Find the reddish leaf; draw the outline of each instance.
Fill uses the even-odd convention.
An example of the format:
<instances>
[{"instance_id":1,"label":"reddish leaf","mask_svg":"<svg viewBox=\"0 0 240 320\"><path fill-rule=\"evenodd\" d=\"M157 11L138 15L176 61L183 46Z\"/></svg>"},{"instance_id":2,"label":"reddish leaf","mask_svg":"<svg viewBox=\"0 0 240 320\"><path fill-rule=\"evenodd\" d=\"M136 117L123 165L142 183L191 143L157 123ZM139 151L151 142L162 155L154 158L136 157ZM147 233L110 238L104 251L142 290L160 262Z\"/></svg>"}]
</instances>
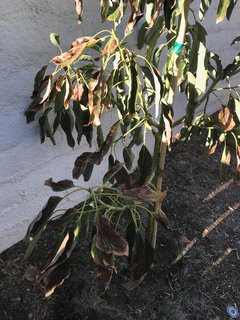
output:
<instances>
[{"instance_id":1,"label":"reddish leaf","mask_svg":"<svg viewBox=\"0 0 240 320\"><path fill-rule=\"evenodd\" d=\"M234 128L235 124L234 119L233 121L233 116L229 108L227 107L225 107L220 110L218 114L218 124L221 130L224 131L230 131Z\"/></svg>"},{"instance_id":2,"label":"reddish leaf","mask_svg":"<svg viewBox=\"0 0 240 320\"><path fill-rule=\"evenodd\" d=\"M76 11L78 15L78 24L81 24L82 20L82 15L83 7L82 0L75 0Z\"/></svg>"},{"instance_id":3,"label":"reddish leaf","mask_svg":"<svg viewBox=\"0 0 240 320\"><path fill-rule=\"evenodd\" d=\"M57 182L53 182L51 177L50 179L45 180L44 185L51 187L52 190L56 192L66 190L70 188L74 187L73 181L66 179L67 180L62 180Z\"/></svg>"},{"instance_id":4,"label":"reddish leaf","mask_svg":"<svg viewBox=\"0 0 240 320\"><path fill-rule=\"evenodd\" d=\"M58 266L54 271L47 275L48 276L44 278L45 288L44 287L45 293L45 297L47 297L51 295L58 286L62 285L63 281L68 278L70 274L70 269L68 265L68 264L67 260L66 262Z\"/></svg>"},{"instance_id":5,"label":"reddish leaf","mask_svg":"<svg viewBox=\"0 0 240 320\"><path fill-rule=\"evenodd\" d=\"M97 230L97 238L96 247L100 250L108 254L112 253L117 255L120 256L124 255L128 256L129 250L127 241L118 234L113 228L110 223L109 219L103 215L99 214L101 215L95 217L95 223Z\"/></svg>"},{"instance_id":6,"label":"reddish leaf","mask_svg":"<svg viewBox=\"0 0 240 320\"><path fill-rule=\"evenodd\" d=\"M70 64L76 60L83 52L85 49L95 44L101 40L90 36L89 36L87 37L83 37L78 39L74 42L72 44L69 51L66 52L59 56L56 56L56 57L52 59L52 62L57 65L64 67Z\"/></svg>"}]
</instances>

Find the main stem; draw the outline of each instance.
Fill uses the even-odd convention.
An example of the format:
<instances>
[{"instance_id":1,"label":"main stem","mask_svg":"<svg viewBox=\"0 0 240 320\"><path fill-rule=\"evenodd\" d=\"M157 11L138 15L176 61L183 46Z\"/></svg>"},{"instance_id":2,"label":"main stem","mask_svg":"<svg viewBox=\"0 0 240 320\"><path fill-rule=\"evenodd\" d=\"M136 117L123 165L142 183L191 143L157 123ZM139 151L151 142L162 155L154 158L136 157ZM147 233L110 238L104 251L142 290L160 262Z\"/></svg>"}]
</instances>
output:
<instances>
[{"instance_id":1,"label":"main stem","mask_svg":"<svg viewBox=\"0 0 240 320\"><path fill-rule=\"evenodd\" d=\"M190 8L191 0L185 0L183 12L180 17L180 21L178 33L176 40L179 44L184 44L185 37L188 21L188 16ZM181 57L181 52L178 57L175 53L174 72L171 81L171 85L168 94L167 103L173 107L177 84L179 79L178 74L179 65ZM163 170L165 165L166 152L167 148L167 141L165 133L162 134L160 152L158 165L158 169ZM152 246L154 249L156 245L157 229L157 223L154 219L153 223L152 242ZM160 192L162 187L162 176L158 174L156 185L158 191ZM155 211L161 211L161 204L155 204ZM157 151L155 147L154 153ZM156 145L156 140L155 143Z\"/></svg>"}]
</instances>

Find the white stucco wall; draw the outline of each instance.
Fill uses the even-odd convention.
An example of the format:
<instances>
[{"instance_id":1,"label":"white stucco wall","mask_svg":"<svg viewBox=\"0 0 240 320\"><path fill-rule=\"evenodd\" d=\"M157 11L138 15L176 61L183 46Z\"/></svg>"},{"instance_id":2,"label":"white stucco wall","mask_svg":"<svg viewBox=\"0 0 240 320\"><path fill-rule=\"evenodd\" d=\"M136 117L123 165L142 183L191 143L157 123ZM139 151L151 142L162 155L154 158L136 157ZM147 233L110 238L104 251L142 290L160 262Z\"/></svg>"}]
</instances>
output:
<instances>
[{"instance_id":1,"label":"white stucco wall","mask_svg":"<svg viewBox=\"0 0 240 320\"><path fill-rule=\"evenodd\" d=\"M84 24L78 25L74 6L71 2L64 0L11 0L6 5L6 1L0 1L1 18L0 23L0 145L0 202L1 206L0 215L0 252L17 242L24 236L28 224L46 201L51 193L49 188L43 186L43 181L51 176L56 181L70 177L75 158L88 147L83 138L81 146L71 150L66 144L64 133L58 132L56 136L57 145L53 146L48 139L41 145L39 139L39 130L37 122L26 125L24 115L25 108L31 101L29 97L32 90L34 74L52 57L58 54L57 49L48 41L50 32L55 32L61 35L64 51L78 37L95 33L101 29L100 17L98 11L98 0L85 0ZM240 46L235 46L229 50L229 45L233 36L239 36L239 18L240 10L239 6L233 16L230 24L226 21L218 26L215 25L215 13L212 9L207 16L206 23L209 28L209 37L208 43L209 47L221 55L225 64L229 57L233 58ZM102 169L95 169L91 183L94 185L100 181ZM177 114L181 114L181 109L184 105L184 101L178 101ZM133 36L130 44L134 46L135 36ZM106 117L105 121L112 117L110 112ZM222 49L223 42L226 47Z\"/></svg>"}]
</instances>

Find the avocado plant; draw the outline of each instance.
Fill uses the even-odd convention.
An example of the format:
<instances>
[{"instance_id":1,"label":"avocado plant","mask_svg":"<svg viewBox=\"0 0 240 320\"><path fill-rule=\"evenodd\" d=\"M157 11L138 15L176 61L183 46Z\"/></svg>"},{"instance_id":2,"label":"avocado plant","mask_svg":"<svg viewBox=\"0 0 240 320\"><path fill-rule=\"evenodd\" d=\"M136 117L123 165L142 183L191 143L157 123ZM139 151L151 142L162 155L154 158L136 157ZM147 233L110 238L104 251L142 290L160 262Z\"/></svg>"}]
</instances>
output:
<instances>
[{"instance_id":1,"label":"avocado plant","mask_svg":"<svg viewBox=\"0 0 240 320\"><path fill-rule=\"evenodd\" d=\"M187 238L176 230L172 229L161 205L167 194L167 189L162 190L162 183L166 175L164 171L166 151L171 149L174 127L182 125L177 139L184 141L190 139L192 135L206 132L206 144L212 154L218 146L223 149L220 164L220 174L223 179L230 164L230 153L227 140L234 140L237 160L237 178L240 179L240 106L239 85L231 85L231 77L240 72L240 52L227 66L223 67L219 55L206 49L206 39L207 33L201 22L211 4L211 0L201 0L198 18L191 6L191 0L100 0L100 11L102 22L108 20L113 22L113 30L103 30L95 34L76 39L66 53L61 50L60 36L52 32L49 39L60 51L59 55L52 58L36 75L31 103L25 112L28 123L38 117L41 143L48 137L55 144L55 132L62 129L66 135L67 143L72 148L85 137L90 147L94 138L97 143L97 150L82 152L75 161L72 173L73 178L78 179L81 175L87 182L91 177L94 166L100 165L103 160L108 157L108 170L103 176L101 185L95 186L89 188L77 185L71 180L54 181L50 178L44 182L55 192L70 191L62 196L51 196L44 207L32 222L28 228L25 240L29 242L24 259L29 257L45 229L54 229L55 237L41 266L27 268L26 276L31 275L37 283L43 282L47 297L70 275L69 259L78 239L87 238L91 243L91 255L99 269L98 275L107 290L109 286L112 276L117 270L115 263L120 255L127 257L132 273L131 278L122 286L131 290L140 284L154 264L156 248L157 224L162 224L172 236L182 243L189 242ZM230 18L237 0L218 0L216 23L220 23L225 17ZM71 194L76 192L88 194L82 203L67 209L58 208L63 200ZM133 32L138 23L142 23L138 35L138 48L146 51L144 56L128 49L127 44L128 35ZM174 120L174 102L176 90L186 96L186 105L182 111L182 118ZM217 96L221 107L215 117L208 114L208 103L211 95ZM117 29L124 15L129 14L124 36L121 40L117 35ZM114 112L116 121L106 130L104 119L104 112ZM83 0L75 0L78 22L82 22ZM226 91L229 97L227 105L222 102L218 94L222 90ZM116 149L119 143L122 147L123 163L117 159ZM153 152L147 143L152 138L154 146ZM49 66L54 66L52 74L46 74ZM195 112L203 109L202 115L196 117ZM231 44L237 43L240 39L238 35ZM159 64L164 65L160 73ZM191 24L188 14L192 15Z\"/></svg>"}]
</instances>

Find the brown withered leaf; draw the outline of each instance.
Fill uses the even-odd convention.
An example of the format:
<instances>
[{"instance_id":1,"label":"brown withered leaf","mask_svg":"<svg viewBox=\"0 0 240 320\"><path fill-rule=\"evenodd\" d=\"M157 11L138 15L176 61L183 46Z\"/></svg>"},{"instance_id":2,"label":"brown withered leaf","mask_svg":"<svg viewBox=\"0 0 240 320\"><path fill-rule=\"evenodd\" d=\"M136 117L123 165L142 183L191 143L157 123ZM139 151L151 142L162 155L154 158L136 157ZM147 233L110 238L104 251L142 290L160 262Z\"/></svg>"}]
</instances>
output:
<instances>
[{"instance_id":1,"label":"brown withered leaf","mask_svg":"<svg viewBox=\"0 0 240 320\"><path fill-rule=\"evenodd\" d=\"M102 155L100 151L99 152L95 152L93 153L89 152L85 152L81 155L75 160L74 167L72 173L74 179L78 179L82 174L88 162L89 163L90 163L98 165L101 163L102 159Z\"/></svg>"},{"instance_id":2,"label":"brown withered leaf","mask_svg":"<svg viewBox=\"0 0 240 320\"><path fill-rule=\"evenodd\" d=\"M169 222L165 213L161 210L160 211L156 213L157 212L153 212L152 214L155 219L157 222L158 223L162 224L168 229L170 229Z\"/></svg>"},{"instance_id":3,"label":"brown withered leaf","mask_svg":"<svg viewBox=\"0 0 240 320\"><path fill-rule=\"evenodd\" d=\"M59 203L62 199L61 197L55 196L51 196L48 201L44 207L38 214L29 226L25 238L24 236L24 241L29 242L30 238L30 235L35 233L39 229L44 226L44 225L51 216L54 210Z\"/></svg>"},{"instance_id":4,"label":"brown withered leaf","mask_svg":"<svg viewBox=\"0 0 240 320\"><path fill-rule=\"evenodd\" d=\"M55 65L59 65L63 67L64 67L70 64L76 60L83 52L86 48L91 46L95 44L101 40L90 36L89 36L87 37L83 37L78 39L74 42L72 44L69 51L66 52L59 56L54 57L52 60L52 61Z\"/></svg>"},{"instance_id":5,"label":"brown withered leaf","mask_svg":"<svg viewBox=\"0 0 240 320\"><path fill-rule=\"evenodd\" d=\"M162 202L164 198L165 198L167 193L167 188L165 191L161 192L160 191L158 192L154 191L154 190L147 186L141 186L141 187L125 190L124 190L123 194L129 197L134 197L143 200L148 200L154 202Z\"/></svg>"},{"instance_id":6,"label":"brown withered leaf","mask_svg":"<svg viewBox=\"0 0 240 320\"><path fill-rule=\"evenodd\" d=\"M78 24L81 24L82 20L82 16L83 6L82 0L73 0L75 1L76 11L78 15Z\"/></svg>"},{"instance_id":7,"label":"brown withered leaf","mask_svg":"<svg viewBox=\"0 0 240 320\"><path fill-rule=\"evenodd\" d=\"M84 91L84 87L82 83L81 82L77 82L75 85L74 89L73 90L73 94L72 99L76 101L79 101L80 102L82 98Z\"/></svg>"},{"instance_id":8,"label":"brown withered leaf","mask_svg":"<svg viewBox=\"0 0 240 320\"><path fill-rule=\"evenodd\" d=\"M171 231L173 236L178 242L182 244L187 243L189 243L190 242L185 235L184 235L177 230L173 230Z\"/></svg>"},{"instance_id":9,"label":"brown withered leaf","mask_svg":"<svg viewBox=\"0 0 240 320\"><path fill-rule=\"evenodd\" d=\"M155 0L154 3L155 1L154 11L151 17L149 24L149 28L151 28L153 26L159 15L160 10L162 6L162 0Z\"/></svg>"},{"instance_id":10,"label":"brown withered leaf","mask_svg":"<svg viewBox=\"0 0 240 320\"><path fill-rule=\"evenodd\" d=\"M36 280L38 273L39 272L37 267L30 265L29 265L26 270L24 274L24 278L28 280L29 281L33 282L36 281Z\"/></svg>"},{"instance_id":11,"label":"brown withered leaf","mask_svg":"<svg viewBox=\"0 0 240 320\"><path fill-rule=\"evenodd\" d=\"M225 107L220 110L218 114L218 122L219 128L223 131L230 131L234 128L235 124L234 119L233 121L233 116L229 108L227 107Z\"/></svg>"},{"instance_id":12,"label":"brown withered leaf","mask_svg":"<svg viewBox=\"0 0 240 320\"><path fill-rule=\"evenodd\" d=\"M138 262L133 264L132 267L132 273L130 279L125 283L121 285L128 290L132 290L142 283L147 274L147 273L144 260L142 260Z\"/></svg>"},{"instance_id":13,"label":"brown withered leaf","mask_svg":"<svg viewBox=\"0 0 240 320\"><path fill-rule=\"evenodd\" d=\"M69 103L72 97L73 93L71 80L69 74L66 74L66 83L65 81L66 90L64 100L64 106L65 110L67 110L69 106Z\"/></svg>"},{"instance_id":14,"label":"brown withered leaf","mask_svg":"<svg viewBox=\"0 0 240 320\"><path fill-rule=\"evenodd\" d=\"M31 98L33 98L33 99L39 95L39 90L41 86L43 79L44 75L48 65L46 65L42 67L38 72L35 77L34 82L34 88Z\"/></svg>"},{"instance_id":15,"label":"brown withered leaf","mask_svg":"<svg viewBox=\"0 0 240 320\"><path fill-rule=\"evenodd\" d=\"M53 79L53 75L50 75L48 79L47 87L44 95L41 101L40 100L40 104L44 102L48 99L52 89Z\"/></svg>"},{"instance_id":16,"label":"brown withered leaf","mask_svg":"<svg viewBox=\"0 0 240 320\"><path fill-rule=\"evenodd\" d=\"M88 102L90 115L89 124L92 123L94 127L95 126L99 126L101 122L100 121L100 117L102 110L103 105L102 104L102 100L104 95L105 87L106 84L103 72L103 68L102 67L96 79L92 78L89 83Z\"/></svg>"},{"instance_id":17,"label":"brown withered leaf","mask_svg":"<svg viewBox=\"0 0 240 320\"><path fill-rule=\"evenodd\" d=\"M138 1L138 5L135 1L129 1L129 3L131 7L131 13L127 23L127 25L125 29L125 33L126 35L131 33L134 29L139 21L142 19L143 15L144 14L138 14L140 5L140 1Z\"/></svg>"},{"instance_id":18,"label":"brown withered leaf","mask_svg":"<svg viewBox=\"0 0 240 320\"><path fill-rule=\"evenodd\" d=\"M60 74L57 79L56 85L56 89L59 93L61 90L62 79L63 79L65 75L64 74Z\"/></svg>"},{"instance_id":19,"label":"brown withered leaf","mask_svg":"<svg viewBox=\"0 0 240 320\"><path fill-rule=\"evenodd\" d=\"M214 154L218 145L218 142L216 142L211 148L208 153L209 155Z\"/></svg>"},{"instance_id":20,"label":"brown withered leaf","mask_svg":"<svg viewBox=\"0 0 240 320\"><path fill-rule=\"evenodd\" d=\"M119 256L123 256L124 255L128 256L129 252L128 244L126 240L117 233L111 225L109 219L103 215L101 214L97 216L95 216L95 223L97 230L97 238L96 247L100 250L108 254L115 254Z\"/></svg>"},{"instance_id":21,"label":"brown withered leaf","mask_svg":"<svg viewBox=\"0 0 240 320\"><path fill-rule=\"evenodd\" d=\"M112 144L113 143L118 131L121 122L119 121L117 121L110 129L108 133L105 141L101 149L101 153L103 157L107 154L110 149L110 148Z\"/></svg>"},{"instance_id":22,"label":"brown withered leaf","mask_svg":"<svg viewBox=\"0 0 240 320\"><path fill-rule=\"evenodd\" d=\"M103 178L103 184L104 184L108 181L113 184L114 182L116 173L124 166L124 163L119 163L115 165L110 168L105 174Z\"/></svg>"},{"instance_id":23,"label":"brown withered leaf","mask_svg":"<svg viewBox=\"0 0 240 320\"><path fill-rule=\"evenodd\" d=\"M97 275L97 276L102 283L103 283L104 287L104 291L105 293L108 289L112 278L113 273L113 269L107 268L100 265L99 265L98 269L99 271Z\"/></svg>"},{"instance_id":24,"label":"brown withered leaf","mask_svg":"<svg viewBox=\"0 0 240 320\"><path fill-rule=\"evenodd\" d=\"M102 56L106 54L113 53L117 47L117 42L115 38L111 38L108 42L104 48L102 52Z\"/></svg>"},{"instance_id":25,"label":"brown withered leaf","mask_svg":"<svg viewBox=\"0 0 240 320\"><path fill-rule=\"evenodd\" d=\"M57 182L53 182L51 177L50 179L45 180L44 185L51 187L52 190L56 192L66 190L70 188L74 187L73 181L71 180L65 179L67 180L62 180Z\"/></svg>"},{"instance_id":26,"label":"brown withered leaf","mask_svg":"<svg viewBox=\"0 0 240 320\"><path fill-rule=\"evenodd\" d=\"M45 297L47 297L51 295L58 286L62 285L63 281L68 278L70 274L70 269L68 265L68 261L66 261L58 266L54 271L47 275L44 279L45 286L44 289L45 293Z\"/></svg>"}]
</instances>

